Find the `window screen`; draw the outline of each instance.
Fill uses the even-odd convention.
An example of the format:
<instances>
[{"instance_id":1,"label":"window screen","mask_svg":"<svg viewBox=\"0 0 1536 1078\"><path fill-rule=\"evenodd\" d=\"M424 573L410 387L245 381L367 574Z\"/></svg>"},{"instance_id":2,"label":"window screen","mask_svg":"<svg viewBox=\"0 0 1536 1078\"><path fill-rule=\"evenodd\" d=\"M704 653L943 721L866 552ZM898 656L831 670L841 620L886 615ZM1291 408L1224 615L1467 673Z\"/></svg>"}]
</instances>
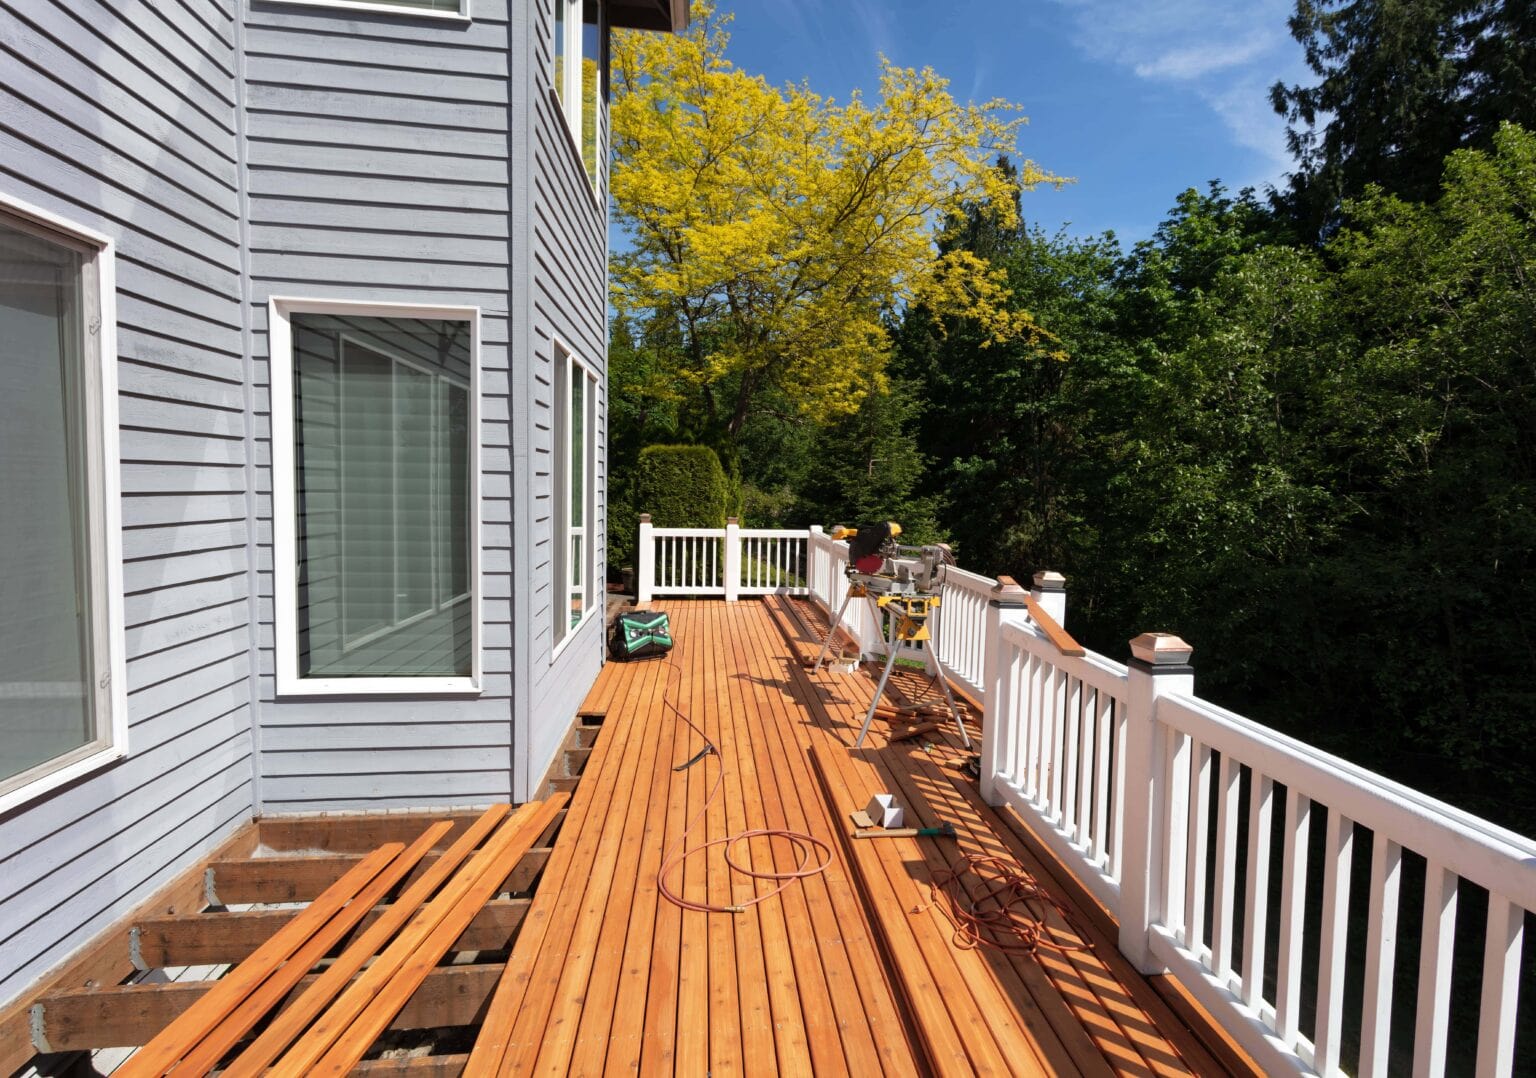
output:
<instances>
[{"instance_id":1,"label":"window screen","mask_svg":"<svg viewBox=\"0 0 1536 1078\"><path fill-rule=\"evenodd\" d=\"M93 685L93 618L86 446L85 371L96 359L93 335L95 281L89 254L0 214L0 463L0 657L0 792L20 785L51 762L73 755L104 738Z\"/></svg>"}]
</instances>

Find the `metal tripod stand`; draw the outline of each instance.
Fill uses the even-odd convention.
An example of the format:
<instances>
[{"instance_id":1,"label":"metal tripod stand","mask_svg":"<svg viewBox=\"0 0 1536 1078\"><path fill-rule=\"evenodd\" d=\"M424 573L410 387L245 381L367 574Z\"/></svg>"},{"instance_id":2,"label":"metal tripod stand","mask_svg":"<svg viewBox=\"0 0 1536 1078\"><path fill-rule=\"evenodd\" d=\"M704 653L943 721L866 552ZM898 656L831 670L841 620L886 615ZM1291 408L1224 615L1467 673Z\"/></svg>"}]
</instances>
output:
<instances>
[{"instance_id":1,"label":"metal tripod stand","mask_svg":"<svg viewBox=\"0 0 1536 1078\"><path fill-rule=\"evenodd\" d=\"M971 742L960 715L946 675L933 649L932 638L927 622L932 609L941 604L937 594L892 594L875 597L866 584L851 579L849 589L832 621L812 672L819 672L832 638L842 625L843 616L853 599L862 597L868 600L877 625L884 607L890 614L886 636L887 658L854 747L861 747L904 644L920 642L944 695L952 718L966 748L971 748Z\"/></svg>"}]
</instances>

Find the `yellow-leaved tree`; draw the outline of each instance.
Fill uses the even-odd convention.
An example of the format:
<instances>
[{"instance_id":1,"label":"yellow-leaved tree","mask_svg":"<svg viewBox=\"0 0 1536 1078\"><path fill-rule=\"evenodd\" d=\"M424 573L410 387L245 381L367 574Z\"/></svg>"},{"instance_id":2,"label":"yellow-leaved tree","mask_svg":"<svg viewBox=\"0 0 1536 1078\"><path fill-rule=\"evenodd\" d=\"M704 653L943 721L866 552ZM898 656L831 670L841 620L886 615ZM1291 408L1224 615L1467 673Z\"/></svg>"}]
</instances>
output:
<instances>
[{"instance_id":1,"label":"yellow-leaved tree","mask_svg":"<svg viewBox=\"0 0 1536 1078\"><path fill-rule=\"evenodd\" d=\"M1042 334L1032 319L1010 308L1002 273L965 251L939 255L940 233L964 203L985 203L1011 214L1015 184L1063 183L1026 159L1013 181L993 162L1014 153L1024 117L1006 100L959 104L935 71L902 68L883 60L878 99L855 94L841 106L801 85L775 87L734 67L725 55L729 18L696 1L694 23L685 35L617 33L612 46L613 200L630 245L613 259L614 306L627 321L663 327L675 353L666 370L678 393L701 397L710 427L728 436L737 433L759 395L775 388L806 418L820 422L852 411L871 386L880 386L887 354L886 317L916 302L938 313L963 313L979 320L993 342Z\"/></svg>"}]
</instances>

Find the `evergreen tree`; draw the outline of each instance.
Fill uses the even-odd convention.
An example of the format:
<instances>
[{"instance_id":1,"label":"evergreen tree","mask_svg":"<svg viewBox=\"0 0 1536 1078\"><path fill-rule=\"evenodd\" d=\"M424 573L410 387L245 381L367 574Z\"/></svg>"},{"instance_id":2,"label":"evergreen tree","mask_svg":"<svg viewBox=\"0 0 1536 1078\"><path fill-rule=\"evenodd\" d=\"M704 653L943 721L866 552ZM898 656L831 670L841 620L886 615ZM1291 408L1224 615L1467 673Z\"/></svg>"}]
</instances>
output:
<instances>
[{"instance_id":1,"label":"evergreen tree","mask_svg":"<svg viewBox=\"0 0 1536 1078\"><path fill-rule=\"evenodd\" d=\"M1536 8L1527 0L1299 0L1289 26L1318 82L1310 86L1276 84L1270 93L1274 109L1289 120L1289 145L1298 167L1289 188L1278 200L1306 236L1325 235L1338 225L1343 200L1360 196L1370 182L1415 202L1430 199L1436 194L1444 157L1460 147L1488 148L1499 122L1506 120L1536 127Z\"/></svg>"}]
</instances>

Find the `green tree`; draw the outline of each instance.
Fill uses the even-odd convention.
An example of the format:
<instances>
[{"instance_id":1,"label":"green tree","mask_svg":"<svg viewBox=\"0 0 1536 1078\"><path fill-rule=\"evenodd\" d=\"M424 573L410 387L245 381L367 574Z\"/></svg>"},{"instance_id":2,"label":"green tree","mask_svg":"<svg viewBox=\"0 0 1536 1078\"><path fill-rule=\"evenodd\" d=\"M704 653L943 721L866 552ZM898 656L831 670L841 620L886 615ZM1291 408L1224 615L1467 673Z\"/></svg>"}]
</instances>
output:
<instances>
[{"instance_id":1,"label":"green tree","mask_svg":"<svg viewBox=\"0 0 1536 1078\"><path fill-rule=\"evenodd\" d=\"M1277 83L1271 90L1272 105L1289 121L1289 145L1299 167L1281 201L1308 236L1325 233L1337 225L1344 200L1360 196L1370 182L1410 200L1429 200L1437 193L1444 157L1460 147L1488 147L1501 120L1536 124L1536 9L1526 0L1299 0L1288 24L1318 82L1308 86Z\"/></svg>"},{"instance_id":2,"label":"green tree","mask_svg":"<svg viewBox=\"0 0 1536 1078\"><path fill-rule=\"evenodd\" d=\"M1536 814L1528 779L1536 760L1536 694L1528 677L1536 661L1536 349L1529 329L1536 321L1536 135L1507 124L1495 137L1493 152L1459 151L1447 161L1442 197L1431 205L1415 205L1376 190L1351 208L1351 225L1334 243L1346 313L1367 338L1359 362L1357 406L1372 416L1370 439L1349 439L1377 479L1357 493L1363 509L1328 567L1338 620L1337 639L1374 662L1334 663L1331 678L1340 699L1347 679L1366 674L1375 707L1356 735L1376 754L1393 745L1396 769L1412 781L1531 833Z\"/></svg>"}]
</instances>

